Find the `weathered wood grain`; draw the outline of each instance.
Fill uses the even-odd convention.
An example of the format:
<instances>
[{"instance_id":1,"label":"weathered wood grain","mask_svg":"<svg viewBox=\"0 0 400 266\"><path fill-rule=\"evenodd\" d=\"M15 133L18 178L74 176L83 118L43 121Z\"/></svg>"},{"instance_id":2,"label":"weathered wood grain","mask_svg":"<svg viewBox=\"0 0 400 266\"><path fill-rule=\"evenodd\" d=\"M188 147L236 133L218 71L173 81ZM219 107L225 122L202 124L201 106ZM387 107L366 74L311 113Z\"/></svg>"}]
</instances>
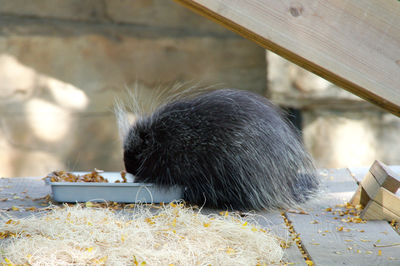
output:
<instances>
[{"instance_id":1,"label":"weathered wood grain","mask_svg":"<svg viewBox=\"0 0 400 266\"><path fill-rule=\"evenodd\" d=\"M320 170L319 174L320 174L322 184L321 187L322 192L315 201L310 202L307 207L311 209L324 209L328 206L333 206L338 204L342 204L350 200L357 188L357 185L347 169L343 168L341 169L332 169Z\"/></svg>"},{"instance_id":2,"label":"weathered wood grain","mask_svg":"<svg viewBox=\"0 0 400 266\"><path fill-rule=\"evenodd\" d=\"M356 223L348 222L347 215L341 216L325 209L330 208L334 211L337 209L336 204L345 202L350 200L358 185L348 169L336 169L334 170L327 170L320 172L323 184L325 195L322 195L317 205L307 207L308 215L302 215L288 212L287 217L292 223L296 232L300 234L300 238L304 247L311 258L316 265L396 265L400 264L400 258L397 247L377 248L372 245L375 243L396 243L400 242L400 237L386 221L368 221L365 223ZM383 255L378 255L380 249Z\"/></svg>"},{"instance_id":3,"label":"weathered wood grain","mask_svg":"<svg viewBox=\"0 0 400 266\"><path fill-rule=\"evenodd\" d=\"M380 186L384 187L390 191L394 193L400 188L400 177L386 165L378 161L375 161L373 165L371 167L369 171L375 178L379 184Z\"/></svg>"},{"instance_id":4,"label":"weathered wood grain","mask_svg":"<svg viewBox=\"0 0 400 266\"><path fill-rule=\"evenodd\" d=\"M388 221L394 220L399 222L400 220L400 216L395 213L390 209L383 206L377 202L373 200L369 201L369 202L360 216L365 219L370 220L380 220L384 219Z\"/></svg>"},{"instance_id":5,"label":"weathered wood grain","mask_svg":"<svg viewBox=\"0 0 400 266\"><path fill-rule=\"evenodd\" d=\"M286 241L291 241L291 236L289 231L284 222L283 218L279 212L274 212L270 213L260 212L258 216L255 217L257 222L262 226L266 228L279 237ZM304 258L295 244L296 243L292 243L287 249L284 249L284 257L283 262L287 263L290 265L306 265Z\"/></svg>"},{"instance_id":6,"label":"weathered wood grain","mask_svg":"<svg viewBox=\"0 0 400 266\"><path fill-rule=\"evenodd\" d=\"M396 115L400 116L400 51L400 2L395 0L385 1L361 0L357 1L333 0L278 1L266 0L174 0L189 8L219 23L241 35L301 66L321 76L343 88L373 103L382 107Z\"/></svg>"},{"instance_id":7,"label":"weathered wood grain","mask_svg":"<svg viewBox=\"0 0 400 266\"><path fill-rule=\"evenodd\" d=\"M369 171L364 178L361 183L362 188L366 191L367 194L370 199L374 199L379 190L381 186L375 178Z\"/></svg>"},{"instance_id":8,"label":"weathered wood grain","mask_svg":"<svg viewBox=\"0 0 400 266\"><path fill-rule=\"evenodd\" d=\"M34 207L36 208L45 207L41 205L46 203L43 198L51 193L50 187L45 185L45 183L40 176L37 178L33 177L31 178L0 178L0 210L6 210L12 208L13 206L21 209L21 211L25 208Z\"/></svg>"},{"instance_id":9,"label":"weathered wood grain","mask_svg":"<svg viewBox=\"0 0 400 266\"><path fill-rule=\"evenodd\" d=\"M368 167L349 167L348 170L353 178L357 181L355 182L361 183L366 174L368 173L369 169ZM388 166L389 169L397 175L399 175L400 173L400 165L394 165L392 166ZM400 191L397 191L396 195L399 196L400 196Z\"/></svg>"},{"instance_id":10,"label":"weathered wood grain","mask_svg":"<svg viewBox=\"0 0 400 266\"><path fill-rule=\"evenodd\" d=\"M398 197L390 191L382 187L383 188L380 188L374 199L374 201L383 206L387 209L393 213L397 215L397 217L400 218L400 203L400 198ZM399 221L400 223L400 219L399 219Z\"/></svg>"},{"instance_id":11,"label":"weathered wood grain","mask_svg":"<svg viewBox=\"0 0 400 266\"><path fill-rule=\"evenodd\" d=\"M312 212L308 215L303 215L288 213L289 220L291 220L296 232L300 234L300 238L305 248L310 255L315 265L399 265L400 261L400 257L398 247L393 247L377 248L373 246L374 243L387 244L399 243L400 237L390 226L386 221L369 221L364 224L346 223L339 220L334 220L334 214L318 212ZM342 231L338 231L340 227L344 227ZM379 257L379 249L383 253Z\"/></svg>"}]
</instances>

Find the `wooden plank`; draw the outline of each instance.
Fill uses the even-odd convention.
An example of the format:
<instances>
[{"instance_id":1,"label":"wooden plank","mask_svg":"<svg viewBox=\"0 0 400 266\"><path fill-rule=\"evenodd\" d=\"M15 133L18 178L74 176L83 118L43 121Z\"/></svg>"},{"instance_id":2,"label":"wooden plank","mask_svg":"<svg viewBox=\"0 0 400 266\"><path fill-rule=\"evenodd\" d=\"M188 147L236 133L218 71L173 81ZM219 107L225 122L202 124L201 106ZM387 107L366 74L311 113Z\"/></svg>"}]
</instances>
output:
<instances>
[{"instance_id":1,"label":"wooden plank","mask_svg":"<svg viewBox=\"0 0 400 266\"><path fill-rule=\"evenodd\" d=\"M361 204L362 206L366 206L370 200L370 198L365 190L365 188L364 190L361 184L360 184L357 189L353 196L349 202L355 206Z\"/></svg>"},{"instance_id":2,"label":"wooden plank","mask_svg":"<svg viewBox=\"0 0 400 266\"><path fill-rule=\"evenodd\" d=\"M395 0L385 1L361 0L356 1L334 0L275 1L270 0L174 0L198 13L211 19L287 59L305 68L347 90L373 103L382 107L400 117L400 95L398 91L400 83L400 2Z\"/></svg>"},{"instance_id":3,"label":"wooden plank","mask_svg":"<svg viewBox=\"0 0 400 266\"><path fill-rule=\"evenodd\" d=\"M292 223L296 232L300 234L300 238L307 251L310 255L315 265L399 265L400 261L399 247L394 247L376 248L372 244L392 244L400 242L400 237L390 226L386 221L369 221L365 224L345 223L334 219L335 216L329 213L323 214L319 212L312 212L308 215L301 215L292 213L288 213L288 218ZM337 230L343 226L342 232ZM380 257L378 251L383 251Z\"/></svg>"},{"instance_id":4,"label":"wooden plank","mask_svg":"<svg viewBox=\"0 0 400 266\"><path fill-rule=\"evenodd\" d=\"M384 188L380 188L378 192L373 200L377 203L383 206L398 217L400 217L400 198L398 197L390 191ZM398 221L400 222L400 218Z\"/></svg>"},{"instance_id":5,"label":"wooden plank","mask_svg":"<svg viewBox=\"0 0 400 266\"><path fill-rule=\"evenodd\" d=\"M347 169L339 169L323 173L322 180L326 194L319 200L320 204L306 210L310 215L303 215L287 212L287 217L291 222L296 232L300 234L300 238L304 247L311 258L316 265L396 265L400 264L400 256L397 247L377 248L372 245L375 243L380 243L391 244L400 242L400 237L386 221L368 221L365 223L348 223L347 216L341 216L325 210L328 208L337 209L335 200L338 193L343 190L341 203L349 201L354 192L357 188L357 184L351 174ZM347 194L348 189L353 191ZM380 249L382 254L378 255Z\"/></svg>"},{"instance_id":6,"label":"wooden plank","mask_svg":"<svg viewBox=\"0 0 400 266\"><path fill-rule=\"evenodd\" d=\"M360 216L362 219L373 220L385 220L390 221L395 220L400 223L400 198L396 197L396 195L384 188L380 188L373 199L370 200L366 205Z\"/></svg>"},{"instance_id":7,"label":"wooden plank","mask_svg":"<svg viewBox=\"0 0 400 266\"><path fill-rule=\"evenodd\" d=\"M362 219L373 220L380 220L384 219L390 221L393 219L400 222L400 199L395 194L400 185L398 178L395 173L391 171L389 167L378 161L375 161L368 172L363 179L352 200L355 203L359 202L365 207L360 216Z\"/></svg>"},{"instance_id":8,"label":"wooden plank","mask_svg":"<svg viewBox=\"0 0 400 266\"><path fill-rule=\"evenodd\" d=\"M362 188L365 190L368 195L368 197L373 200L381 187L380 185L373 175L369 172L368 172L364 178L361 183Z\"/></svg>"},{"instance_id":9,"label":"wooden plank","mask_svg":"<svg viewBox=\"0 0 400 266\"><path fill-rule=\"evenodd\" d=\"M371 200L367 205L361 216L363 219L372 220L380 220L384 219L388 221L395 220L400 223L400 216L392 212L378 203L373 200Z\"/></svg>"},{"instance_id":10,"label":"wooden plank","mask_svg":"<svg viewBox=\"0 0 400 266\"><path fill-rule=\"evenodd\" d=\"M357 183L361 183L364 177L369 171L369 167L349 167L348 169L351 175L355 180Z\"/></svg>"},{"instance_id":11,"label":"wooden plank","mask_svg":"<svg viewBox=\"0 0 400 266\"><path fill-rule=\"evenodd\" d=\"M12 208L13 206L21 209L26 208L32 207L39 208L44 207L45 201L43 198L51 193L50 186L46 186L44 180L43 182L42 177L33 177L31 178L0 178L0 210L6 210Z\"/></svg>"},{"instance_id":12,"label":"wooden plank","mask_svg":"<svg viewBox=\"0 0 400 266\"><path fill-rule=\"evenodd\" d=\"M328 169L319 171L322 184L321 183L321 188L322 192L315 201L313 201L306 205L307 208L326 208L326 206L333 206L337 204L343 204L343 202L348 202L354 194L357 188L357 185L346 168L340 169Z\"/></svg>"},{"instance_id":13,"label":"wooden plank","mask_svg":"<svg viewBox=\"0 0 400 266\"><path fill-rule=\"evenodd\" d=\"M367 173L369 172L369 168L367 167L349 167L348 169L353 178L358 182L362 182L363 179L366 174ZM388 166L392 172L393 172L397 175L399 175L400 173L400 165L393 165L389 166ZM400 191L397 191L396 195L399 196L400 196Z\"/></svg>"},{"instance_id":14,"label":"wooden plank","mask_svg":"<svg viewBox=\"0 0 400 266\"><path fill-rule=\"evenodd\" d=\"M396 174L388 167L384 164L378 161L375 161L371 167L370 172L375 178L378 182L380 186L384 187L390 191L394 193L400 188L400 177Z\"/></svg>"},{"instance_id":15,"label":"wooden plank","mask_svg":"<svg viewBox=\"0 0 400 266\"><path fill-rule=\"evenodd\" d=\"M362 204L361 202L363 197L362 194L363 190L361 185L359 185L357 189L352 198L351 198L349 202L354 205L361 204Z\"/></svg>"},{"instance_id":16,"label":"wooden plank","mask_svg":"<svg viewBox=\"0 0 400 266\"><path fill-rule=\"evenodd\" d=\"M288 230L280 213L276 212L267 213L265 212L260 212L255 218L258 223L265 228L269 230L276 235L284 240L291 240L290 232ZM294 243L286 249L284 249L284 257L283 261L289 265L306 265L305 261L296 245Z\"/></svg>"}]
</instances>

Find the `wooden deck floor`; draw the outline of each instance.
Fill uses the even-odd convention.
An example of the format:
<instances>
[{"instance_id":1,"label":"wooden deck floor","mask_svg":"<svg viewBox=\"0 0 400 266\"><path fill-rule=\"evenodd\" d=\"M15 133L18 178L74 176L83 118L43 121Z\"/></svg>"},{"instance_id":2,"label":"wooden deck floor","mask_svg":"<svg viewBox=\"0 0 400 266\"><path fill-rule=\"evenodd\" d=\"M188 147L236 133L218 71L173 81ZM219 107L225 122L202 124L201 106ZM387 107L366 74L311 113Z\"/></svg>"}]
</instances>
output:
<instances>
[{"instance_id":1,"label":"wooden deck floor","mask_svg":"<svg viewBox=\"0 0 400 266\"><path fill-rule=\"evenodd\" d=\"M350 200L357 187L357 181L361 180L369 168L345 168L347 169L320 170L320 174L323 181L323 192L319 198L303 207L303 214L297 210L290 210L282 214L278 212L268 213L260 212L258 222L284 239L291 240L294 232L301 241L303 249L315 265L400 265L400 235L387 221L370 221L359 223L349 221L353 216L344 213L353 211L342 204ZM27 209L31 207L42 208L48 205L43 198L51 192L49 187L45 185L41 178L0 178L0 212L6 212L21 217L33 213ZM285 250L285 261L290 265L307 265L297 245L293 244ZM400 173L400 166L391 166L396 173ZM294 231L289 231L284 216L292 227Z\"/></svg>"}]
</instances>

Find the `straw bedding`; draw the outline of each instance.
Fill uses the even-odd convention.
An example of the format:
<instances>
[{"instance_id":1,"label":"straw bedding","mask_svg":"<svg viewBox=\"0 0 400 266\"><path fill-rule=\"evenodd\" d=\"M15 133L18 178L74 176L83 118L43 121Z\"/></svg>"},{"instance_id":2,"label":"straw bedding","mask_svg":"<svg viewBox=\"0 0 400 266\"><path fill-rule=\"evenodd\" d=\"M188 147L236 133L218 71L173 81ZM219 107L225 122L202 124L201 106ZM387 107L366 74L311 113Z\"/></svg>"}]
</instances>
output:
<instances>
[{"instance_id":1,"label":"straw bedding","mask_svg":"<svg viewBox=\"0 0 400 266\"><path fill-rule=\"evenodd\" d=\"M95 264L118 265L250 265L279 264L282 258L283 252L276 237L267 232L255 224L246 222L239 216L225 212L221 214L205 215L194 209L185 207L179 203L173 203L154 209L144 206L136 206L133 210L118 212L105 208L87 208L79 205L73 206L53 207L50 212L21 219L10 217L2 217L0 224L0 231L1 237L0 250L2 258L0 262L12 264L51 265L82 265Z\"/></svg>"}]
</instances>

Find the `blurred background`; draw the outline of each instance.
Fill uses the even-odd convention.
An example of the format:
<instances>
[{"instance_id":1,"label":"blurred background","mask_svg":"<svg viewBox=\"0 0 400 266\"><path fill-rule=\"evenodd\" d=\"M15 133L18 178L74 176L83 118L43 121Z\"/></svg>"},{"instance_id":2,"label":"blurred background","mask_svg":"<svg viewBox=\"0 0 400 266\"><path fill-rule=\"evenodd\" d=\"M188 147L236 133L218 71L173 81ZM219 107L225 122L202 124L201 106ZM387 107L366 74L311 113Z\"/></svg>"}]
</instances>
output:
<instances>
[{"instance_id":1,"label":"blurred background","mask_svg":"<svg viewBox=\"0 0 400 266\"><path fill-rule=\"evenodd\" d=\"M148 88L171 85L176 82L197 81L207 84L221 84L226 87L248 90L264 95L287 110L292 121L301 129L305 145L315 159L319 167L369 166L376 158L387 164L400 164L400 149L396 148L400 140L400 119L345 91L216 24L186 9L173 1L155 0L0 0L0 177L33 176L44 176L52 170L90 170L96 168L108 171L118 171L123 169L121 143L119 139L113 109L114 97L122 97L125 89L136 84Z\"/></svg>"}]
</instances>

